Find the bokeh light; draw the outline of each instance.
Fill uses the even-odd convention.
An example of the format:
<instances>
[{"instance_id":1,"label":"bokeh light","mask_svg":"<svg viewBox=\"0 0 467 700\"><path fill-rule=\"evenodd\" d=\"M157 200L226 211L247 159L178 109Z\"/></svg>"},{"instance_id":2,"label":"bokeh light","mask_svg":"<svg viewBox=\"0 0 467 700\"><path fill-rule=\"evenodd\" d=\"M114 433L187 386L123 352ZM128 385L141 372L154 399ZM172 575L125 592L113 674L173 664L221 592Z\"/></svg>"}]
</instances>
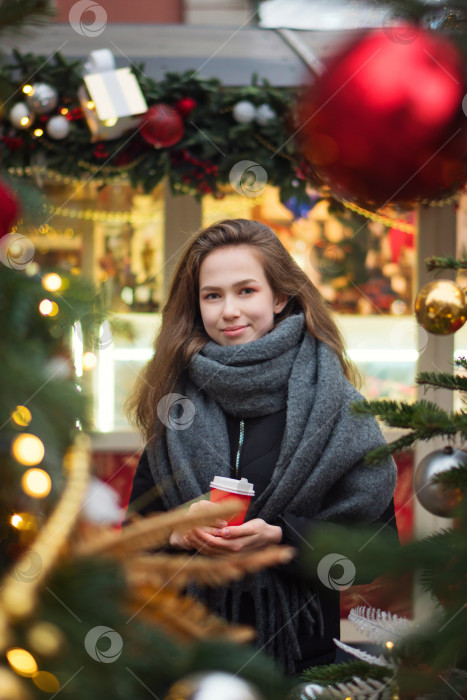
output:
<instances>
[{"instance_id":1,"label":"bokeh light","mask_svg":"<svg viewBox=\"0 0 467 700\"><path fill-rule=\"evenodd\" d=\"M23 475L21 481L21 485L24 492L28 495L35 498L45 498L50 493L51 487L51 480L48 473L41 469L28 469Z\"/></svg>"},{"instance_id":2,"label":"bokeh light","mask_svg":"<svg viewBox=\"0 0 467 700\"><path fill-rule=\"evenodd\" d=\"M42 315L46 316L50 314L53 309L53 304L51 303L53 302L48 299L44 299L40 302L39 306L39 310Z\"/></svg>"},{"instance_id":3,"label":"bokeh light","mask_svg":"<svg viewBox=\"0 0 467 700\"><path fill-rule=\"evenodd\" d=\"M83 364L83 370L88 371L92 370L93 369L97 366L97 357L95 353L91 352L86 352L83 356L82 362Z\"/></svg>"},{"instance_id":4,"label":"bokeh light","mask_svg":"<svg viewBox=\"0 0 467 700\"><path fill-rule=\"evenodd\" d=\"M21 464L25 466L33 466L39 464L43 459L45 452L44 446L41 440L36 436L29 433L20 433L14 440L11 447L11 451L14 458Z\"/></svg>"},{"instance_id":5,"label":"bokeh light","mask_svg":"<svg viewBox=\"0 0 467 700\"><path fill-rule=\"evenodd\" d=\"M57 678L52 673L44 671L40 671L33 675L32 679L34 684L41 690L49 693L53 693L57 692L60 688L60 684Z\"/></svg>"},{"instance_id":6,"label":"bokeh light","mask_svg":"<svg viewBox=\"0 0 467 700\"><path fill-rule=\"evenodd\" d=\"M62 279L59 274L55 273L47 273L42 280L42 286L48 291L54 292L59 290L62 286Z\"/></svg>"},{"instance_id":7,"label":"bokeh light","mask_svg":"<svg viewBox=\"0 0 467 700\"><path fill-rule=\"evenodd\" d=\"M33 676L38 670L37 664L33 656L27 650L20 648L11 648L6 653L7 658L10 665L18 674L29 677Z\"/></svg>"},{"instance_id":8,"label":"bokeh light","mask_svg":"<svg viewBox=\"0 0 467 700\"><path fill-rule=\"evenodd\" d=\"M12 419L16 424L20 426L25 427L29 425L32 419L32 415L29 409L22 405L17 405L15 409L11 415Z\"/></svg>"}]
</instances>

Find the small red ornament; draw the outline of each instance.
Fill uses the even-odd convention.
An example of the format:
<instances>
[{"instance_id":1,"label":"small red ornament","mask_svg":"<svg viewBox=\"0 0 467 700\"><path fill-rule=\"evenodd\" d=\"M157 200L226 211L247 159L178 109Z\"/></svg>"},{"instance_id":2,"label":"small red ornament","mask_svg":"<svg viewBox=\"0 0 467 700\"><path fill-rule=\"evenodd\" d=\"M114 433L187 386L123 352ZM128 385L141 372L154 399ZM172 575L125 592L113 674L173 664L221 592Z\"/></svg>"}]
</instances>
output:
<instances>
[{"instance_id":1,"label":"small red ornament","mask_svg":"<svg viewBox=\"0 0 467 700\"><path fill-rule=\"evenodd\" d=\"M304 154L317 174L339 197L380 205L390 202L408 202L418 199L436 199L453 192L467 179L467 160L465 156L467 120L462 108L463 98L467 91L463 61L460 52L450 40L435 33L413 30L411 42L399 42L382 29L369 32L339 54L306 93L298 114L298 125Z\"/></svg>"},{"instance_id":2,"label":"small red ornament","mask_svg":"<svg viewBox=\"0 0 467 700\"><path fill-rule=\"evenodd\" d=\"M152 145L157 148L169 147L180 141L184 133L184 128L182 119L179 113L167 104L161 103L151 106L143 117L139 130L143 139Z\"/></svg>"},{"instance_id":3,"label":"small red ornament","mask_svg":"<svg viewBox=\"0 0 467 700\"><path fill-rule=\"evenodd\" d=\"M193 98L187 97L181 99L176 103L176 107L179 112L183 117L187 117L197 105L197 102Z\"/></svg>"},{"instance_id":4,"label":"small red ornament","mask_svg":"<svg viewBox=\"0 0 467 700\"><path fill-rule=\"evenodd\" d=\"M19 217L20 213L20 206L15 194L7 185L0 181L0 238L11 232L11 227Z\"/></svg>"}]
</instances>

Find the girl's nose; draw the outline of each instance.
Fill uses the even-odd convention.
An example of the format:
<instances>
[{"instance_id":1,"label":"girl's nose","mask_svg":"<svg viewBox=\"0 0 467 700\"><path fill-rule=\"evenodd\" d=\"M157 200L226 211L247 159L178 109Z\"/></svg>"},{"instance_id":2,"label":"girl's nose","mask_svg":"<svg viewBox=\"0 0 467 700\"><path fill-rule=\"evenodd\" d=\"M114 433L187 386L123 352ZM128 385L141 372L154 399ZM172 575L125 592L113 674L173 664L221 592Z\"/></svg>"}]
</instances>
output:
<instances>
[{"instance_id":1,"label":"girl's nose","mask_svg":"<svg viewBox=\"0 0 467 700\"><path fill-rule=\"evenodd\" d=\"M238 306L235 299L226 297L224 302L223 311L223 315L230 318L231 317L239 315L239 311Z\"/></svg>"}]
</instances>

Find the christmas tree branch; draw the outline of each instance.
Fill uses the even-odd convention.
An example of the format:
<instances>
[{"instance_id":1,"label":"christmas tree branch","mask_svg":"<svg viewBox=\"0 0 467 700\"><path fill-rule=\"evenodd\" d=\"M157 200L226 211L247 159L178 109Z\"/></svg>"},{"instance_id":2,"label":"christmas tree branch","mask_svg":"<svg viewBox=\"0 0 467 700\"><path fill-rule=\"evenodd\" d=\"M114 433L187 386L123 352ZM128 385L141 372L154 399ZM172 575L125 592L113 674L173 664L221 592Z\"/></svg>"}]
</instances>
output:
<instances>
[{"instance_id":1,"label":"christmas tree branch","mask_svg":"<svg viewBox=\"0 0 467 700\"><path fill-rule=\"evenodd\" d=\"M420 385L426 385L453 390L467 391L467 377L446 373L422 372L416 376L416 383Z\"/></svg>"},{"instance_id":2,"label":"christmas tree branch","mask_svg":"<svg viewBox=\"0 0 467 700\"><path fill-rule=\"evenodd\" d=\"M433 256L425 259L425 264L428 271L432 271L438 269L451 269L458 270L467 269L467 259L457 259L449 257L443 257Z\"/></svg>"},{"instance_id":3,"label":"christmas tree branch","mask_svg":"<svg viewBox=\"0 0 467 700\"><path fill-rule=\"evenodd\" d=\"M443 484L448 487L454 488L458 488L464 492L467 492L467 466L464 465L459 467L455 467L443 473L437 474L433 479L434 482Z\"/></svg>"},{"instance_id":4,"label":"christmas tree branch","mask_svg":"<svg viewBox=\"0 0 467 700\"><path fill-rule=\"evenodd\" d=\"M467 359L464 357L457 357L459 358L455 359L455 365L460 368L467 370Z\"/></svg>"},{"instance_id":5,"label":"christmas tree branch","mask_svg":"<svg viewBox=\"0 0 467 700\"><path fill-rule=\"evenodd\" d=\"M405 428L412 431L395 441L372 450L365 456L365 463L372 464L396 452L407 448L417 440L429 440L436 437L455 436L458 432L462 438L467 438L467 414L463 411L449 414L434 403L423 400L409 404L401 402L381 400L355 402L352 407L353 414L362 415L369 415L381 418L389 427Z\"/></svg>"}]
</instances>

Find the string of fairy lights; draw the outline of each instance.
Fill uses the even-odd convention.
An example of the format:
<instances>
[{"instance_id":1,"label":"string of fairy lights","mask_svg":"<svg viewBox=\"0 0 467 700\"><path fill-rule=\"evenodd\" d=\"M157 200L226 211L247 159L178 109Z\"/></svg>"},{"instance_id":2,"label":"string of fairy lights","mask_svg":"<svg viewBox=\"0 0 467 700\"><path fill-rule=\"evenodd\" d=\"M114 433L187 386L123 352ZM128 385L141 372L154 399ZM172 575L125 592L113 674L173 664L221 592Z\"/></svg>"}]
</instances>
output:
<instances>
[{"instance_id":1,"label":"string of fairy lights","mask_svg":"<svg viewBox=\"0 0 467 700\"><path fill-rule=\"evenodd\" d=\"M29 468L22 476L21 487L26 494L35 498L45 498L50 492L52 484L49 474L38 466L43 460L45 453L44 445L40 438L29 432L21 432L13 439L11 447L11 454L18 463ZM47 273L42 279L42 285L45 291L54 292L64 291L68 285L68 280L57 273ZM11 418L16 427L27 428L32 420L32 413L25 405L17 405L11 414ZM59 312L59 306L56 301L45 297L39 302L38 309L39 313L44 316L55 317ZM81 366L84 371L89 371L97 367L97 355L90 351L84 353L82 357ZM20 530L24 525L24 520L21 514L14 514L11 518L11 524Z\"/></svg>"}]
</instances>

